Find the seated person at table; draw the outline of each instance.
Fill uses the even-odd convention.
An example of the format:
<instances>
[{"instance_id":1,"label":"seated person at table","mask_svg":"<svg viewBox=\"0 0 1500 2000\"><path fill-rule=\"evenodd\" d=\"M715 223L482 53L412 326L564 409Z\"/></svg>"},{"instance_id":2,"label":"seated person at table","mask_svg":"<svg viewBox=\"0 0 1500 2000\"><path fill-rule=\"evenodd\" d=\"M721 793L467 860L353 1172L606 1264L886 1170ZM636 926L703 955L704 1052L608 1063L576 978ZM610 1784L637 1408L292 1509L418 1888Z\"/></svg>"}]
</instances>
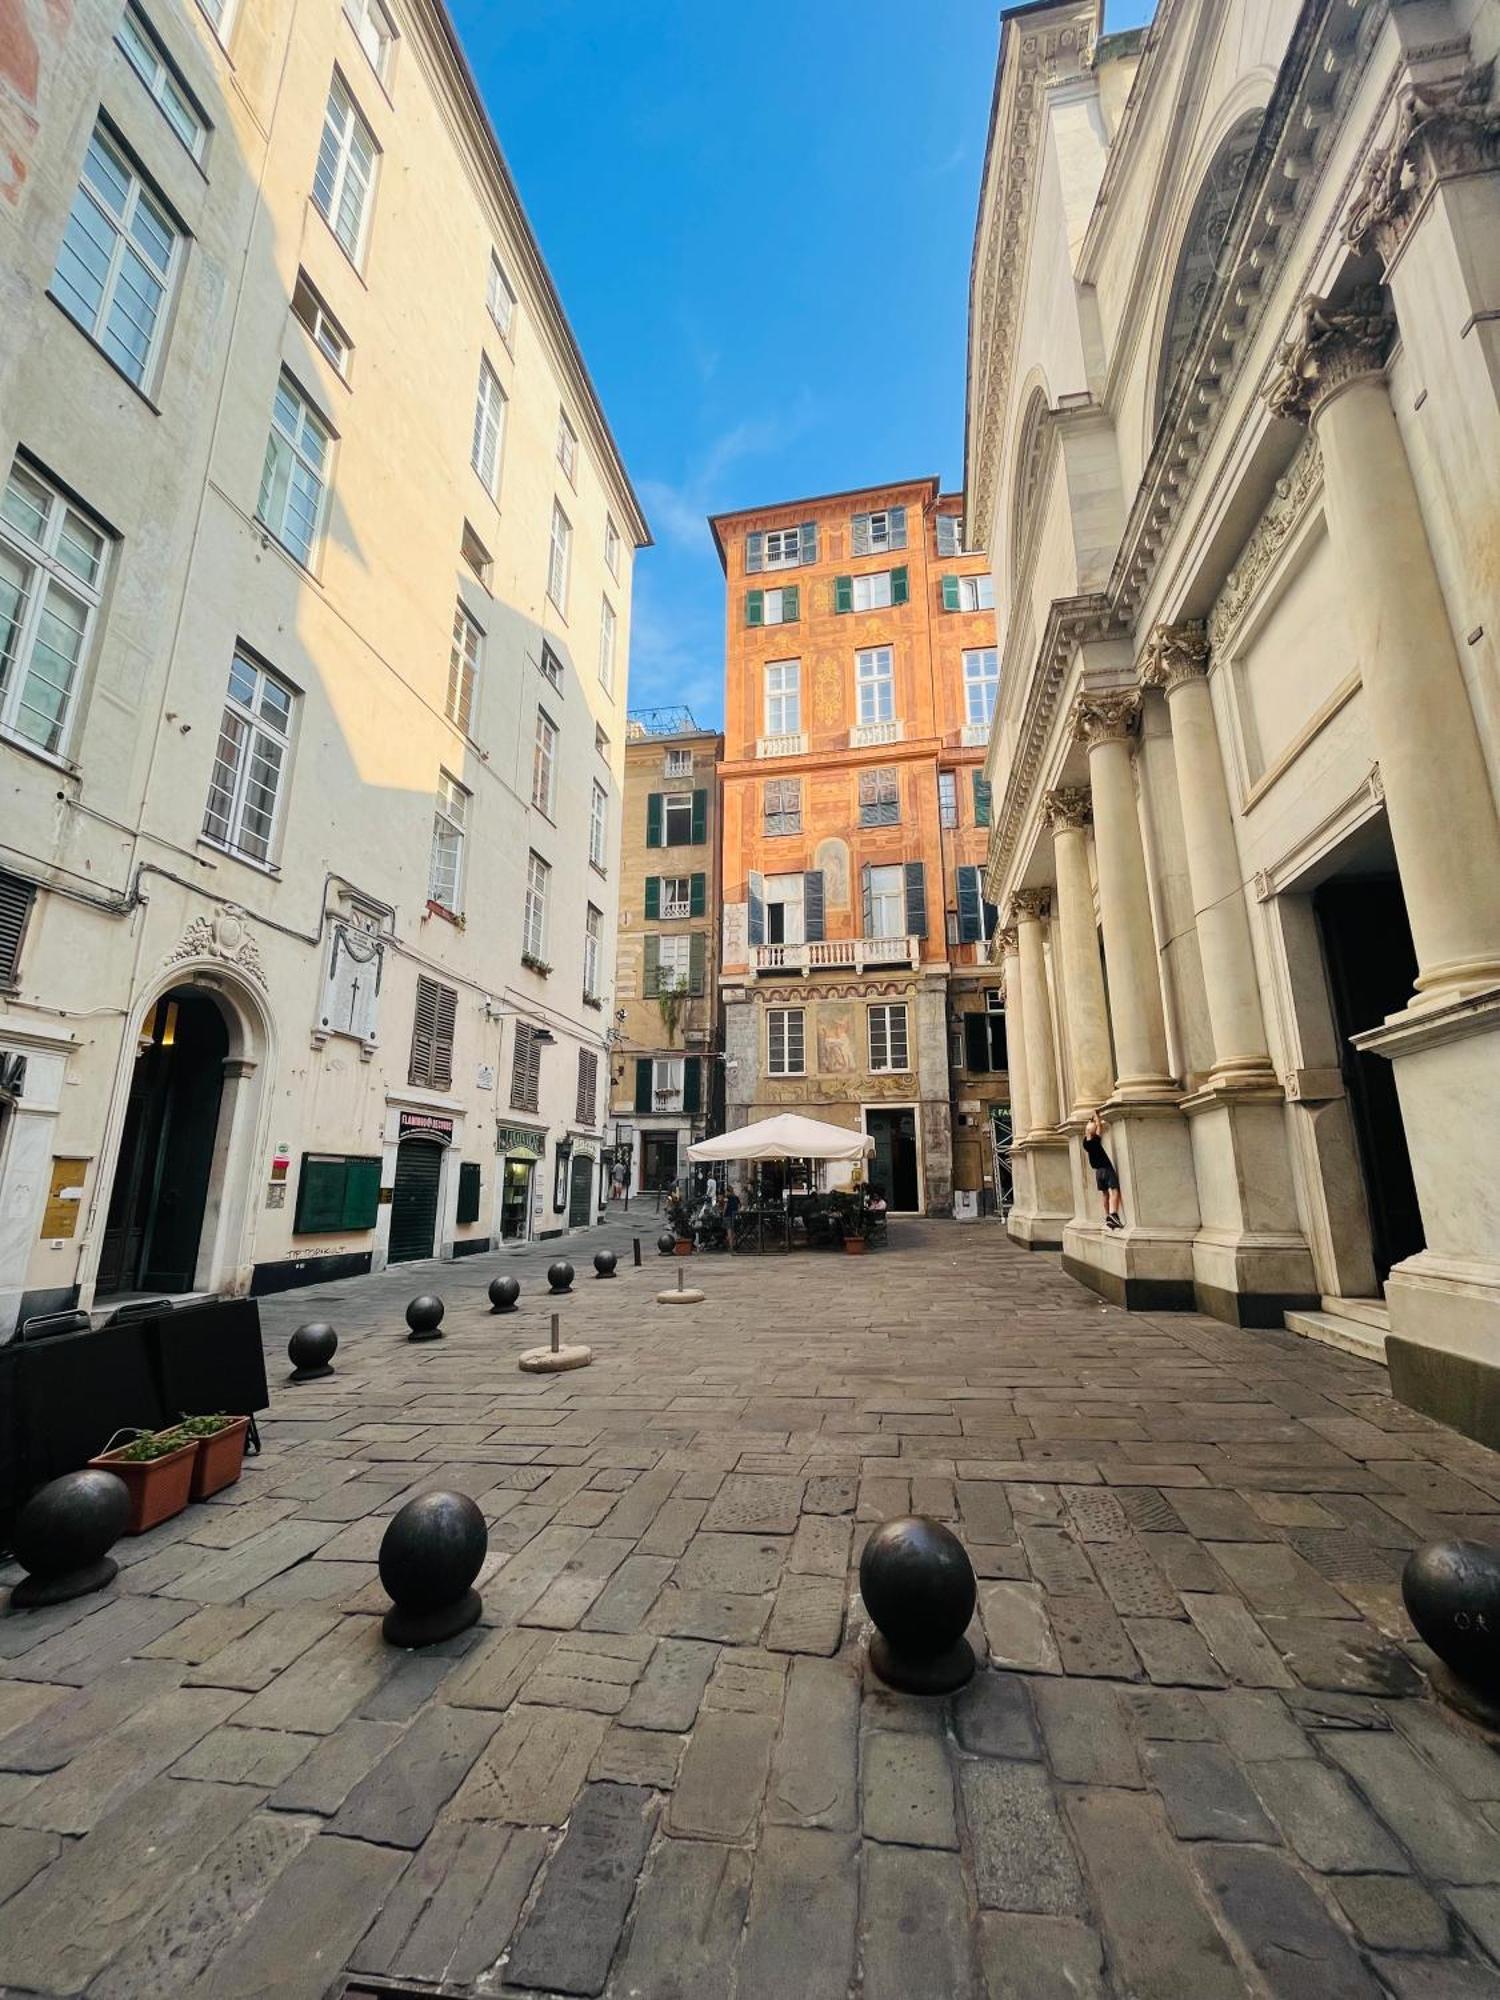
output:
<instances>
[{"instance_id":1,"label":"seated person at table","mask_svg":"<svg viewBox=\"0 0 1500 2000\"><path fill-rule=\"evenodd\" d=\"M882 1184L871 1184L868 1189L866 1206L871 1215L883 1218L887 1212L887 1204Z\"/></svg>"},{"instance_id":2,"label":"seated person at table","mask_svg":"<svg viewBox=\"0 0 1500 2000\"><path fill-rule=\"evenodd\" d=\"M737 1186L731 1185L727 1192L725 1202L725 1213L726 1221L732 1224L739 1214L741 1207L741 1199Z\"/></svg>"}]
</instances>

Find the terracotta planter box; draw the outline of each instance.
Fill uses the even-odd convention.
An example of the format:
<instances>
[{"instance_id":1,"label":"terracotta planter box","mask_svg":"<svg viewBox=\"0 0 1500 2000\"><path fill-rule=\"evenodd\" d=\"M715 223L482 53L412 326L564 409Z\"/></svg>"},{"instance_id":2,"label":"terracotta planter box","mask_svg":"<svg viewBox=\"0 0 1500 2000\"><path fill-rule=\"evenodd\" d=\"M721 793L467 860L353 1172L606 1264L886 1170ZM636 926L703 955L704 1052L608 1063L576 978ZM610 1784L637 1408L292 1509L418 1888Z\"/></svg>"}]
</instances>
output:
<instances>
[{"instance_id":1,"label":"terracotta planter box","mask_svg":"<svg viewBox=\"0 0 1500 2000\"><path fill-rule=\"evenodd\" d=\"M674 1254L678 1256L688 1256L693 1254L695 1246L690 1239L678 1239L674 1246Z\"/></svg>"},{"instance_id":2,"label":"terracotta planter box","mask_svg":"<svg viewBox=\"0 0 1500 2000\"><path fill-rule=\"evenodd\" d=\"M140 1534L183 1511L188 1503L197 1459L198 1440L187 1439L181 1448L150 1461L127 1460L118 1452L107 1452L89 1460L89 1464L115 1473L125 1482L130 1499L130 1512L125 1530L126 1534Z\"/></svg>"},{"instance_id":3,"label":"terracotta planter box","mask_svg":"<svg viewBox=\"0 0 1500 2000\"><path fill-rule=\"evenodd\" d=\"M200 1501L235 1483L241 1475L249 1418L243 1417L235 1420L213 1435L195 1439L197 1454L191 1480L191 1500Z\"/></svg>"},{"instance_id":4,"label":"terracotta planter box","mask_svg":"<svg viewBox=\"0 0 1500 2000\"><path fill-rule=\"evenodd\" d=\"M843 1243L843 1248L848 1255L861 1255L866 1254L868 1247L867 1240L862 1236L845 1236Z\"/></svg>"}]
</instances>

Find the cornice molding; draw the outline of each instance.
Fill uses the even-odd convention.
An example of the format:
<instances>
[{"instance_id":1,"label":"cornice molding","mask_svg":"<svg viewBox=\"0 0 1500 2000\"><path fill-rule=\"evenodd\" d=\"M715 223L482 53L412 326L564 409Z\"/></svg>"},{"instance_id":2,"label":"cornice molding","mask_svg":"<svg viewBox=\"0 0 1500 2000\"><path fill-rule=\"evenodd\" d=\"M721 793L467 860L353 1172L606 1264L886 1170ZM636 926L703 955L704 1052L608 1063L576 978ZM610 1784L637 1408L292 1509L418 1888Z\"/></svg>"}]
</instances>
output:
<instances>
[{"instance_id":1,"label":"cornice molding","mask_svg":"<svg viewBox=\"0 0 1500 2000\"><path fill-rule=\"evenodd\" d=\"M1214 653L1221 653L1275 559L1296 531L1323 485L1323 463L1316 439L1309 435L1297 457L1275 486L1272 497L1235 562L1206 621L1209 644Z\"/></svg>"}]
</instances>

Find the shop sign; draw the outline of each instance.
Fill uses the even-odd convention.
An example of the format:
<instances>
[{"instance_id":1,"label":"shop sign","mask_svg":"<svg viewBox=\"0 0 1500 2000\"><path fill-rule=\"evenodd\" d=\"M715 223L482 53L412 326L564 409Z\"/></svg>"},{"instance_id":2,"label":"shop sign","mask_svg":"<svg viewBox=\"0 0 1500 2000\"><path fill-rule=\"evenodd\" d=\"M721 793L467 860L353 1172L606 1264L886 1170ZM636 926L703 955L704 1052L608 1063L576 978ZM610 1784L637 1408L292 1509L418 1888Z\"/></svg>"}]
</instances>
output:
<instances>
[{"instance_id":1,"label":"shop sign","mask_svg":"<svg viewBox=\"0 0 1500 2000\"><path fill-rule=\"evenodd\" d=\"M544 1151L546 1134L536 1130L496 1123L496 1151L505 1154L517 1151L540 1154Z\"/></svg>"},{"instance_id":2,"label":"shop sign","mask_svg":"<svg viewBox=\"0 0 1500 2000\"><path fill-rule=\"evenodd\" d=\"M419 1134L439 1139L446 1143L451 1143L454 1135L454 1119L450 1116L444 1116L423 1111L404 1110L399 1113L398 1137Z\"/></svg>"}]
</instances>

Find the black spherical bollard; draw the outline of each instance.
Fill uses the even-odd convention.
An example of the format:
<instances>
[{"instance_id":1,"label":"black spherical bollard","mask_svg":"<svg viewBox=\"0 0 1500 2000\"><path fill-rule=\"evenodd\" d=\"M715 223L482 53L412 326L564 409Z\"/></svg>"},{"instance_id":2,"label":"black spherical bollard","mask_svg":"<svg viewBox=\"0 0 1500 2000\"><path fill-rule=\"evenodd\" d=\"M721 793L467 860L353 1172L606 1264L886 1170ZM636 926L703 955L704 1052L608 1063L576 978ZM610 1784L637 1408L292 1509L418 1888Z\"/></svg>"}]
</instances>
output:
<instances>
[{"instance_id":1,"label":"black spherical bollard","mask_svg":"<svg viewBox=\"0 0 1500 2000\"><path fill-rule=\"evenodd\" d=\"M408 1337L409 1341L426 1341L444 1338L439 1329L445 1310L444 1302L434 1294L422 1294L412 1299L407 1307L405 1317L410 1330Z\"/></svg>"},{"instance_id":2,"label":"black spherical bollard","mask_svg":"<svg viewBox=\"0 0 1500 2000\"><path fill-rule=\"evenodd\" d=\"M868 1539L860 1562L860 1588L865 1607L878 1630L870 1645L870 1663L880 1680L902 1691L919 1694L944 1694L964 1685L975 1672L974 1654L964 1634L975 1608L977 1588L972 1564L959 1538L945 1526L927 1517L908 1517L883 1523Z\"/></svg>"},{"instance_id":3,"label":"black spherical bollard","mask_svg":"<svg viewBox=\"0 0 1500 2000\"><path fill-rule=\"evenodd\" d=\"M401 1647L421 1647L453 1636L479 1620L483 1604L473 1585L487 1552L488 1533L484 1516L472 1498L456 1492L436 1491L416 1496L401 1507L384 1531L378 1555L379 1578L394 1602L381 1627L388 1642Z\"/></svg>"},{"instance_id":4,"label":"black spherical bollard","mask_svg":"<svg viewBox=\"0 0 1500 2000\"><path fill-rule=\"evenodd\" d=\"M595 1253L593 1260L596 1276L600 1279L612 1279L616 1276L617 1254L613 1250L603 1249Z\"/></svg>"},{"instance_id":5,"label":"black spherical bollard","mask_svg":"<svg viewBox=\"0 0 1500 2000\"><path fill-rule=\"evenodd\" d=\"M332 1358L338 1346L338 1336L333 1326L325 1322L311 1322L298 1326L288 1342L288 1357L294 1365L290 1380L300 1383L325 1378L333 1373Z\"/></svg>"},{"instance_id":6,"label":"black spherical bollard","mask_svg":"<svg viewBox=\"0 0 1500 2000\"><path fill-rule=\"evenodd\" d=\"M676 1241L675 1235L669 1231L664 1231L658 1236L657 1245L659 1253L665 1256L674 1254Z\"/></svg>"},{"instance_id":7,"label":"black spherical bollard","mask_svg":"<svg viewBox=\"0 0 1500 2000\"><path fill-rule=\"evenodd\" d=\"M124 1530L131 1506L124 1480L103 1469L86 1469L65 1474L44 1485L27 1501L16 1520L11 1538L14 1555L29 1573L11 1592L11 1609L21 1610L59 1604L104 1588L116 1577L118 1566L106 1553Z\"/></svg>"},{"instance_id":8,"label":"black spherical bollard","mask_svg":"<svg viewBox=\"0 0 1500 2000\"><path fill-rule=\"evenodd\" d=\"M520 1281L513 1276L504 1276L492 1280L487 1289L492 1311L496 1313L507 1313L515 1310L520 1291Z\"/></svg>"},{"instance_id":9,"label":"black spherical bollard","mask_svg":"<svg viewBox=\"0 0 1500 2000\"><path fill-rule=\"evenodd\" d=\"M547 1275L550 1293L561 1294L570 1291L575 1273L573 1265L566 1260L557 1260L548 1267Z\"/></svg>"},{"instance_id":10,"label":"black spherical bollard","mask_svg":"<svg viewBox=\"0 0 1500 2000\"><path fill-rule=\"evenodd\" d=\"M1434 1688L1443 1698L1494 1728L1500 1728L1500 1547L1454 1537L1426 1544L1409 1555L1402 1576L1402 1594L1414 1628L1442 1663L1432 1675Z\"/></svg>"}]
</instances>

